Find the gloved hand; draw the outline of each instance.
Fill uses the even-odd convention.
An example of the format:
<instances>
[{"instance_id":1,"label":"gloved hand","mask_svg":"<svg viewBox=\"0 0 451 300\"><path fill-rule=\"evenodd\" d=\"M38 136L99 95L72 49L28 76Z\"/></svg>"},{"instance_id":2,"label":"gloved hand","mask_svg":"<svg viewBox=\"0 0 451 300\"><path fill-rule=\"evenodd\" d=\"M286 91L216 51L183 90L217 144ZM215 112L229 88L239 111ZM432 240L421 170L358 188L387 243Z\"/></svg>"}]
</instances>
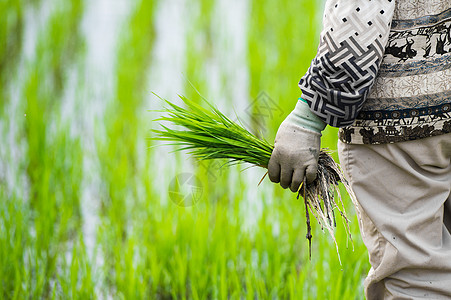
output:
<instances>
[{"instance_id":1,"label":"gloved hand","mask_svg":"<svg viewBox=\"0 0 451 300\"><path fill-rule=\"evenodd\" d=\"M295 108L281 124L276 135L274 145L274 149L268 164L268 174L271 181L276 183L280 183L283 188L290 187L291 192L297 192L305 176L308 183L312 182L317 176L317 169L320 146L321 131L326 127L326 123L313 113L311 112L307 103L300 99Z\"/></svg>"}]
</instances>

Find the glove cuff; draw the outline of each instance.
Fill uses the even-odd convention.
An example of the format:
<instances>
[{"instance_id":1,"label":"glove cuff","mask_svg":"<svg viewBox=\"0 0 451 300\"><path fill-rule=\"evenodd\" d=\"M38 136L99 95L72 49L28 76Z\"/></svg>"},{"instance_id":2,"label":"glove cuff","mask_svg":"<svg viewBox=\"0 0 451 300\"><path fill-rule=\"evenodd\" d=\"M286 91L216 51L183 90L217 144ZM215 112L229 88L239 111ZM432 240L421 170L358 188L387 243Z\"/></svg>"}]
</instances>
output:
<instances>
[{"instance_id":1,"label":"glove cuff","mask_svg":"<svg viewBox=\"0 0 451 300\"><path fill-rule=\"evenodd\" d=\"M304 128L310 130L320 133L324 130L327 124L311 111L309 105L301 98L299 98L294 110L290 113L286 119L289 122Z\"/></svg>"}]
</instances>

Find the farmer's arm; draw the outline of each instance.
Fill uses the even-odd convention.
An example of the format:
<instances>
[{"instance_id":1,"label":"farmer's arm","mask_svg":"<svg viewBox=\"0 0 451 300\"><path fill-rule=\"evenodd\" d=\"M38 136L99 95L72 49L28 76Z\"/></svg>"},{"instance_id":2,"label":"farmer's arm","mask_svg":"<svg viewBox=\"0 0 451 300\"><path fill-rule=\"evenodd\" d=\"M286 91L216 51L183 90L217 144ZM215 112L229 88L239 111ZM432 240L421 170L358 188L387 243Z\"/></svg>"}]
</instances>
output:
<instances>
[{"instance_id":1,"label":"farmer's arm","mask_svg":"<svg viewBox=\"0 0 451 300\"><path fill-rule=\"evenodd\" d=\"M284 188L290 187L293 192L297 191L305 176L308 183L316 178L321 132L328 124L335 127L340 127L352 124L361 108L375 80L384 52L387 41L394 10L395 0L327 0L323 21L323 28L320 38L320 44L316 56L313 60L310 67L299 83L303 94L293 111L281 124L277 133L273 152L268 167L268 174L271 181L278 183Z\"/></svg>"},{"instance_id":2,"label":"farmer's arm","mask_svg":"<svg viewBox=\"0 0 451 300\"><path fill-rule=\"evenodd\" d=\"M330 126L341 127L352 124L366 99L369 92L374 83L384 53L384 49L387 42L395 5L395 0L330 0L326 2L323 25L318 52L306 74L300 80L299 85L303 93L302 98L306 100L311 110Z\"/></svg>"}]
</instances>

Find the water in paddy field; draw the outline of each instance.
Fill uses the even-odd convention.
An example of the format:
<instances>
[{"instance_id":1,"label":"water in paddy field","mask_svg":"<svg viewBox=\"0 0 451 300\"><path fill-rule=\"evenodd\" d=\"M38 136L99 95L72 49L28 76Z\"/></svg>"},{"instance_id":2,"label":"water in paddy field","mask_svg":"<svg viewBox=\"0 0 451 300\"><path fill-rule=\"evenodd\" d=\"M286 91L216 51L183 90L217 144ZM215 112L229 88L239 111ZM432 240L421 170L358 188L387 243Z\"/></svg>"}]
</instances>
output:
<instances>
[{"instance_id":1,"label":"water in paddy field","mask_svg":"<svg viewBox=\"0 0 451 300\"><path fill-rule=\"evenodd\" d=\"M0 295L27 295L31 298L118 298L224 298L224 294L243 296L258 285L257 298L286 298L288 274L299 270L299 234L303 220L294 212L303 207L290 194L267 181L256 187L266 170L244 166L225 168L222 162L197 162L184 153L173 153L174 148L150 140L163 102L154 94L179 104L178 94L199 100L196 89L232 119L240 119L246 126L272 142L278 125L294 106L299 93L297 82L315 53L322 2L302 1L210 0L92 0L88 1L12 0L0 12L0 22L5 22L7 37L0 34L0 41L5 45L0 51L0 135L3 142L0 153L0 278L12 278L0 287ZM268 281L268 295L260 286Z\"/></svg>"}]
</instances>

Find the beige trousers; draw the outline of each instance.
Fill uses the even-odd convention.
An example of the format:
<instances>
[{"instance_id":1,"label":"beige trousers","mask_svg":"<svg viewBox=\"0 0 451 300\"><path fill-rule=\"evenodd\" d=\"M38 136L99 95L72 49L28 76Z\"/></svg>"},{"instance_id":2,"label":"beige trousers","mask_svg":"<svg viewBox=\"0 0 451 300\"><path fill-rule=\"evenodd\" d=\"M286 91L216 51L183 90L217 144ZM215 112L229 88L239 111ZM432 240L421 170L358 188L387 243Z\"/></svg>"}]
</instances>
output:
<instances>
[{"instance_id":1,"label":"beige trousers","mask_svg":"<svg viewBox=\"0 0 451 300\"><path fill-rule=\"evenodd\" d=\"M451 299L451 134L444 135L406 142L382 145L350 145L339 142L339 154L342 167L351 184L359 203L361 236L369 252L370 263L372 267L365 281L365 294L368 299Z\"/></svg>"}]
</instances>

